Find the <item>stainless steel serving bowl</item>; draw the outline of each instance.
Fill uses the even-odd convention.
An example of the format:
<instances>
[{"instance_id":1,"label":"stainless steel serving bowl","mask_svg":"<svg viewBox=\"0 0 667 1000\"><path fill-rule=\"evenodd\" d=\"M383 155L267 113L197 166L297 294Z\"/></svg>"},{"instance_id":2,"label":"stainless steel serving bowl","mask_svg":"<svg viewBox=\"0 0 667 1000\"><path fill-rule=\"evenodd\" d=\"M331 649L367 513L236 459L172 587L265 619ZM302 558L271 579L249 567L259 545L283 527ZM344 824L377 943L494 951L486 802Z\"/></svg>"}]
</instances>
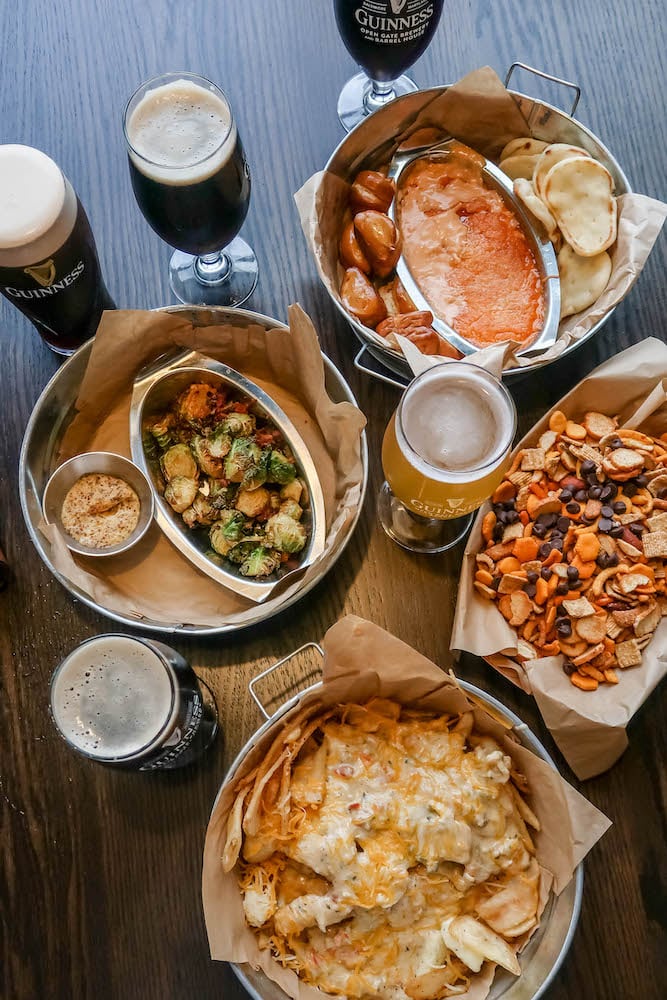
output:
<instances>
[{"instance_id":1,"label":"stainless steel serving bowl","mask_svg":"<svg viewBox=\"0 0 667 1000\"><path fill-rule=\"evenodd\" d=\"M325 170L349 182L361 169L373 169L390 161L397 143L396 129L391 126L398 118L403 120L416 118L428 103L449 89L449 85L406 95L379 110L349 133L337 147L326 164ZM577 95L570 114L552 105L514 90L509 91L525 118L533 136L548 142L570 143L584 148L611 172L617 196L631 192L630 183L616 159L596 135L573 117L579 94L577 86L515 62L508 73L505 81L507 86L515 66L577 90ZM358 368L368 374L378 377L378 373L361 362L366 350L382 366L401 377L399 383L412 379L413 373L400 352L386 345L382 338L366 327L348 313L337 298L331 295L334 305L353 328L362 345L355 362ZM559 359L570 354L595 334L611 316L613 308L605 313L584 336L570 343L560 355ZM505 375L525 374L527 368L506 369ZM530 369L551 363L534 359ZM382 141L370 141L367 136L385 135ZM381 128L384 121L387 128Z\"/></svg>"},{"instance_id":2,"label":"stainless steel serving bowl","mask_svg":"<svg viewBox=\"0 0 667 1000\"><path fill-rule=\"evenodd\" d=\"M564 960L573 939L580 913L583 890L583 864L579 864L570 882L558 896L551 894L541 918L539 927L519 956L522 972L518 979L501 969L497 970L489 995L490 1000L537 1000L545 995ZM255 690L255 684L309 646L324 654L316 643L309 643L281 660L251 682L250 692L267 720L248 741L234 760L218 793L216 803L250 753L273 731L278 729L286 717L298 707L303 698L317 691L323 685L315 683L287 701L270 718ZM477 701L494 716L506 720L521 743L556 770L556 765L542 744L522 720L491 695L471 684L459 679L458 683L473 701ZM261 971L246 964L231 964L235 974L253 1000L288 1000L287 994Z\"/></svg>"}]
</instances>

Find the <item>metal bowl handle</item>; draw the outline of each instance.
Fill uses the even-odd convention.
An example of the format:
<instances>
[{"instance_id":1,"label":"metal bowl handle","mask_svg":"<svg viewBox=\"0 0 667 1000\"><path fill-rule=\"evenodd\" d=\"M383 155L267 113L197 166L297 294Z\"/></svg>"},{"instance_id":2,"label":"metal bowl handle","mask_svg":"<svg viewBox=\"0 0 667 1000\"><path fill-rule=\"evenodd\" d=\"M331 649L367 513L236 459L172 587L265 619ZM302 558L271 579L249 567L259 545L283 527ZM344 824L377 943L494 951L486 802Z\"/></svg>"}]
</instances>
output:
<instances>
[{"instance_id":1,"label":"metal bowl handle","mask_svg":"<svg viewBox=\"0 0 667 1000\"><path fill-rule=\"evenodd\" d=\"M510 67L506 75L504 83L506 88L509 88L509 83L515 69L522 69L539 77L545 79L573 90L575 94L570 112L570 117L573 117L581 96L581 89L578 85L530 66L521 62L513 62Z\"/></svg>"},{"instance_id":2,"label":"metal bowl handle","mask_svg":"<svg viewBox=\"0 0 667 1000\"><path fill-rule=\"evenodd\" d=\"M260 697L255 690L255 685L270 675L276 670L307 649L312 648L324 659L324 651L318 643L314 642L308 642L301 646L273 664L268 668L260 673L249 682L248 689L250 694L263 716L268 720L271 716L267 711Z\"/></svg>"},{"instance_id":3,"label":"metal bowl handle","mask_svg":"<svg viewBox=\"0 0 667 1000\"><path fill-rule=\"evenodd\" d=\"M400 390L402 392L407 388L408 381L402 382L383 373L367 366L362 360L365 354L369 353L367 347L363 346L358 352L354 359L354 365L357 370L373 378Z\"/></svg>"}]
</instances>

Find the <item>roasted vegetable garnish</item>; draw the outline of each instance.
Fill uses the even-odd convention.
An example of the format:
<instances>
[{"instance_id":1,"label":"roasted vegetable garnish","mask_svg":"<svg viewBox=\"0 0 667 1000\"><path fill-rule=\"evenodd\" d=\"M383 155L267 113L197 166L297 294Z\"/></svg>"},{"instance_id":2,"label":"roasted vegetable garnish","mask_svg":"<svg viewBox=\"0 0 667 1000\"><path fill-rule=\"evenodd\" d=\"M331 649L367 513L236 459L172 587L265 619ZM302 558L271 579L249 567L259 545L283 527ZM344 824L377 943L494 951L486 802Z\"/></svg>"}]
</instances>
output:
<instances>
[{"instance_id":1,"label":"roasted vegetable garnish","mask_svg":"<svg viewBox=\"0 0 667 1000\"><path fill-rule=\"evenodd\" d=\"M292 554L302 551L308 542L308 526L301 522L307 498L291 449L279 429L264 416L263 410L241 394L203 382L190 384L164 412L153 414L143 427L144 450L154 469L160 493L187 527L202 539L202 549L214 563L234 569L245 577L267 577L279 570Z\"/></svg>"}]
</instances>

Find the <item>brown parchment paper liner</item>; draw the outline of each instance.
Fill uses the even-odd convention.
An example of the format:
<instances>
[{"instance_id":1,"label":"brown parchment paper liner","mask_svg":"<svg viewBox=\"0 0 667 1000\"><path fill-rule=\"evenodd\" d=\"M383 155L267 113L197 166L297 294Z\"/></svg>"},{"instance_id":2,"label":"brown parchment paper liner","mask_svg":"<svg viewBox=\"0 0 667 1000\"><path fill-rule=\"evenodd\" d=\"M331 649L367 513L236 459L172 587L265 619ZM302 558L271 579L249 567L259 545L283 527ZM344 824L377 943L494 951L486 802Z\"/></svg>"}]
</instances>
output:
<instances>
[{"instance_id":1,"label":"brown parchment paper liner","mask_svg":"<svg viewBox=\"0 0 667 1000\"><path fill-rule=\"evenodd\" d=\"M343 702L362 702L374 696L386 697L411 705L452 714L474 709L476 729L494 736L530 781L530 803L544 826L534 839L542 872L540 913L547 901L551 886L559 894L572 878L575 868L610 825L610 821L562 779L560 774L509 735L508 729L469 699L451 676L413 649L378 626L355 616L346 616L328 630L322 644L325 652L322 689L307 695L295 711L314 701L327 705ZM250 753L228 785L223 787L213 809L205 841L202 878L203 906L212 959L251 964L255 968L260 968L294 1000L321 1000L324 993L301 982L294 972L284 969L259 947L254 934L246 924L235 873L224 874L221 863L228 814L234 800L237 782L261 757L274 734L269 734ZM468 1000L481 1000L489 993L492 977L487 965L465 995Z\"/></svg>"},{"instance_id":2,"label":"brown parchment paper liner","mask_svg":"<svg viewBox=\"0 0 667 1000\"><path fill-rule=\"evenodd\" d=\"M422 129L434 130L432 141L437 141L437 132L458 138L491 159L497 158L504 145L512 138L530 135L532 130L516 103L491 67L484 67L468 74L442 94L434 97L421 111L412 110L409 100L396 109L396 120L388 124L386 108L382 115L382 123L375 126L372 118L363 128L363 136L355 137L360 149L351 151L352 175L362 168L373 168L388 162L400 144ZM505 368L526 367L559 357L568 345L585 334L628 293L643 267L667 215L667 205L649 197L632 193L618 197L618 238L611 251L612 271L608 285L598 300L588 309L561 322L557 343L534 359L516 355L517 345L502 345ZM330 172L320 171L311 177L295 195L303 230L315 260L320 279L336 301L340 302L339 289L343 271L338 260L338 244L342 218L347 206L349 184ZM369 328L365 328L369 337L385 350L392 345ZM475 363L479 351L469 357ZM401 339L397 346L404 348L405 340ZM368 150L377 150L373 156L368 156ZM411 353L407 360L410 365L414 357Z\"/></svg>"},{"instance_id":3,"label":"brown parchment paper liner","mask_svg":"<svg viewBox=\"0 0 667 1000\"><path fill-rule=\"evenodd\" d=\"M573 686L562 670L563 656L549 657L522 663L513 659L517 649L517 636L493 603L482 598L473 587L476 553L482 549L481 522L490 505L486 503L478 513L465 549L451 642L451 649L466 650L486 658L496 669L525 691L533 694L546 724L573 771L582 780L601 773L613 765L627 747L626 725L667 671L667 619L663 619L649 645L644 649L642 662L638 667L619 670L619 685L601 685L596 692L584 692ZM620 415L621 425L659 435L667 431L667 345L656 339L650 338L617 355L599 367L553 407L518 445L517 449L532 446L547 427L550 414L557 408L576 419L589 409Z\"/></svg>"},{"instance_id":4,"label":"brown parchment paper liner","mask_svg":"<svg viewBox=\"0 0 667 1000\"><path fill-rule=\"evenodd\" d=\"M242 625L265 618L311 581L332 558L332 552L341 533L354 517L361 498L363 475L360 436L366 420L360 410L348 402L333 403L326 391L319 342L311 322L298 305L289 308L290 329L266 329L258 325L247 327L233 325L194 327L183 315L140 311L106 312L100 324L76 403L77 413L61 442L61 460L85 451L106 450L130 457L129 412L133 381L139 369L162 354L188 348L222 361L242 372L263 388L289 416L308 447L317 468L324 494L327 522L326 553L293 584L259 606L243 598L201 573L169 542L154 522L142 542L125 554L107 558L73 557L55 526L39 525L51 544L51 555L55 568L107 610L171 625L183 624L213 627L231 623Z\"/></svg>"}]
</instances>

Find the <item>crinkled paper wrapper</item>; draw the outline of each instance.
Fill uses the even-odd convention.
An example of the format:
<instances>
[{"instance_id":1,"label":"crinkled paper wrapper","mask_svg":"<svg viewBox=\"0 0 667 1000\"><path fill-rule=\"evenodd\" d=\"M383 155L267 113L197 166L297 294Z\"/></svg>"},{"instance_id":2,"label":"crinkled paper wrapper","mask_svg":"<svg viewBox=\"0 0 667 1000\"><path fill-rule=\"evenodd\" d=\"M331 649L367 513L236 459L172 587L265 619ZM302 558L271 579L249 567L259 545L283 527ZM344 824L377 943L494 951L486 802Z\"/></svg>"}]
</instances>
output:
<instances>
[{"instance_id":1,"label":"crinkled paper wrapper","mask_svg":"<svg viewBox=\"0 0 667 1000\"><path fill-rule=\"evenodd\" d=\"M382 111L380 126L372 117L350 140L350 175L388 163L400 144L421 129L437 130L430 141L453 136L495 160L506 143L515 138L530 135L532 131L516 102L490 67L484 67L469 74L424 105L423 93L401 101L396 110L396 120L388 124L387 108ZM525 367L558 358L572 342L580 339L626 296L642 270L667 214L667 205L641 194L623 194L618 199L618 238L611 250L612 270L608 285L596 302L586 310L561 322L557 343L534 358L519 357L516 352L520 345L508 343L491 348L502 360L502 369ZM320 171L309 179L295 196L303 230L314 257L321 280L334 299L340 303L339 289L342 273L338 260L338 245L342 219L347 207L349 183L330 172ZM365 328L368 337L386 351L392 345L369 328ZM411 367L416 352L405 352L405 338L396 338ZM561 141L584 143L585 139L565 135ZM475 364L479 353L487 354L490 349L470 355Z\"/></svg>"},{"instance_id":2,"label":"crinkled paper wrapper","mask_svg":"<svg viewBox=\"0 0 667 1000\"><path fill-rule=\"evenodd\" d=\"M57 527L43 524L39 526L51 544L51 558L56 569L106 610L171 626L180 625L215 627L232 624L240 626L264 619L322 572L335 554L336 545L355 516L361 500L363 477L361 435L366 421L360 410L349 402L334 403L326 392L324 367L316 332L302 308L293 305L289 312L290 329L266 329L261 325L237 326L230 324L194 327L185 313L118 311L104 313L76 402L77 414L65 434L60 449L60 461L86 451L110 451L130 457L129 412L134 378L143 366L165 353L191 349L223 362L243 373L266 391L287 414L308 447L319 474L325 501L327 528L326 551L293 585L286 585L277 596L258 606L200 572L166 537L154 521L145 537L127 553L108 557L73 557Z\"/></svg>"},{"instance_id":3,"label":"crinkled paper wrapper","mask_svg":"<svg viewBox=\"0 0 667 1000\"><path fill-rule=\"evenodd\" d=\"M628 746L626 725L667 672L667 619L663 618L637 667L618 669L619 685L602 685L594 692L584 692L573 685L562 670L563 656L547 657L522 663L513 659L517 651L517 633L507 623L494 603L483 598L474 588L475 556L483 547L481 528L483 517L490 508L488 502L479 511L465 549L451 643L451 649L465 650L483 657L512 682L534 696L544 720L572 770L582 780L600 774L614 764ZM667 345L651 338L622 352L599 367L553 407L519 444L516 449L535 446L540 436L547 428L550 414L557 408L576 420L590 409L620 416L621 425L659 436L667 431Z\"/></svg>"},{"instance_id":4,"label":"crinkled paper wrapper","mask_svg":"<svg viewBox=\"0 0 667 1000\"><path fill-rule=\"evenodd\" d=\"M530 804L542 822L542 830L534 836L541 872L540 913L548 900L550 888L559 894L570 881L577 866L610 825L609 820L561 778L557 771L511 737L508 728L470 700L453 678L409 646L372 623L350 615L329 629L322 644L325 651L322 688L304 697L294 712L314 701L326 705L348 702L363 702L378 695L424 709L454 715L473 708L476 730L493 735L528 779L531 791ZM277 732L270 731L245 758L233 779L222 788L211 815L204 850L202 881L203 906L212 959L246 964L261 970L295 1000L320 1000L326 994L300 981L294 972L283 968L258 946L255 935L246 924L235 871L224 874L221 861L225 843L228 814L234 802L237 783L261 759ZM483 1000L490 988L494 969L486 964L465 995L468 1000ZM282 727L289 714L277 724Z\"/></svg>"}]
</instances>

